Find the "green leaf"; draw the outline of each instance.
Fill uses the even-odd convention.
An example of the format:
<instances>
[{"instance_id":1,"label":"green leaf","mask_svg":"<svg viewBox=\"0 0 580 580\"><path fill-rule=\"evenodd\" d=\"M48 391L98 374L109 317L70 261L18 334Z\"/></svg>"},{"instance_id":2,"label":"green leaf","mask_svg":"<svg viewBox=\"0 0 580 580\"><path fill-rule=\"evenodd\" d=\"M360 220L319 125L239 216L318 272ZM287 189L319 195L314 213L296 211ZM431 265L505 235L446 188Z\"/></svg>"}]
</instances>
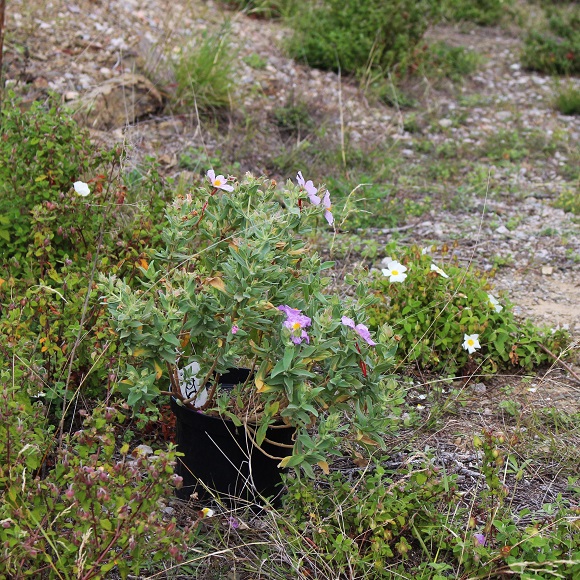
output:
<instances>
[{"instance_id":1,"label":"green leaf","mask_svg":"<svg viewBox=\"0 0 580 580\"><path fill-rule=\"evenodd\" d=\"M283 360L283 370L286 371L290 368L292 361L294 357L295 351L294 347L290 346L288 346L285 350Z\"/></svg>"}]
</instances>

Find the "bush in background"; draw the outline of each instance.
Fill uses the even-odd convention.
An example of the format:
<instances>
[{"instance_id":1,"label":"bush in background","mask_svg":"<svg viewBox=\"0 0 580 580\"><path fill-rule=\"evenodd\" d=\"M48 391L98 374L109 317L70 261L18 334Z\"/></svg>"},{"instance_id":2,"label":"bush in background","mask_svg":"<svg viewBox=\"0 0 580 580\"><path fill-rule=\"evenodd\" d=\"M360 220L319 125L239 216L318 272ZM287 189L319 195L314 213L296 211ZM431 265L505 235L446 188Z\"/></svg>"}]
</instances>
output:
<instances>
[{"instance_id":1,"label":"bush in background","mask_svg":"<svg viewBox=\"0 0 580 580\"><path fill-rule=\"evenodd\" d=\"M527 69L552 74L574 75L580 73L580 12L576 6L567 7L545 7L546 24L542 27L530 31L524 41L524 46L521 58L522 63Z\"/></svg>"},{"instance_id":2,"label":"bush in background","mask_svg":"<svg viewBox=\"0 0 580 580\"><path fill-rule=\"evenodd\" d=\"M467 21L484 26L489 26L498 24L505 15L509 14L513 5L513 0L443 0L441 4L441 11L444 18L451 21Z\"/></svg>"},{"instance_id":3,"label":"bush in background","mask_svg":"<svg viewBox=\"0 0 580 580\"><path fill-rule=\"evenodd\" d=\"M291 55L312 67L349 73L362 73L370 69L389 70L398 65L404 64L422 38L435 13L434 3L429 0L368 0L362 3L358 0L325 0L319 3L304 4L291 21L295 32L288 45Z\"/></svg>"},{"instance_id":4,"label":"bush in background","mask_svg":"<svg viewBox=\"0 0 580 580\"><path fill-rule=\"evenodd\" d=\"M58 250L59 258L80 248L88 251L99 229L94 227L94 212L87 209L79 197L72 189L74 181L83 180L87 181L118 157L118 153L98 150L89 140L88 131L79 128L69 112L57 105L55 99L49 98L46 103L33 102L28 111L13 95L8 94L1 112L0 129L3 137L0 141L0 265L11 259L20 260L26 256L30 244L35 242L40 245L49 243ZM43 234L48 234L48 243L45 237L40 239Z\"/></svg>"}]
</instances>

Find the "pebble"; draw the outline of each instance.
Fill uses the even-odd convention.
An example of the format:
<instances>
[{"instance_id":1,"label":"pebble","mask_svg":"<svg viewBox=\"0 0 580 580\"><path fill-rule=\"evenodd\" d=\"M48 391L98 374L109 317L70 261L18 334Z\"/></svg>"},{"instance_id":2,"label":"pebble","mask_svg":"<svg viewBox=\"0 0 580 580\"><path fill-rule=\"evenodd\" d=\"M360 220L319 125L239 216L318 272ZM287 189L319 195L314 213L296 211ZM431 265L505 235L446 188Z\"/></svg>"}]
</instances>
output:
<instances>
[{"instance_id":1,"label":"pebble","mask_svg":"<svg viewBox=\"0 0 580 580\"><path fill-rule=\"evenodd\" d=\"M472 386L472 390L476 393L485 393L487 389L485 385L482 383L477 383L473 385Z\"/></svg>"}]
</instances>

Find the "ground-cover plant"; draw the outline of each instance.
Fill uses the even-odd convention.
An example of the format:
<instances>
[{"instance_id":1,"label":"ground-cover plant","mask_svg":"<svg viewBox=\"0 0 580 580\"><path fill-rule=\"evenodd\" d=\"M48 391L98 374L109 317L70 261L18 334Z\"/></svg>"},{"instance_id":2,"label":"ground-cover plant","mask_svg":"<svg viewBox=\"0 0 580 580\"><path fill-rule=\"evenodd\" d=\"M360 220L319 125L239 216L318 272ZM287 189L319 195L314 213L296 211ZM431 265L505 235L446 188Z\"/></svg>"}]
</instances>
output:
<instances>
[{"instance_id":1,"label":"ground-cover plant","mask_svg":"<svg viewBox=\"0 0 580 580\"><path fill-rule=\"evenodd\" d=\"M234 82L235 59L230 37L230 26L226 23L221 29L213 33L207 32L196 38L192 44L187 44L176 54L172 54L172 63L176 81L174 96L178 108L193 111L197 110L203 112L219 110L230 106Z\"/></svg>"},{"instance_id":2,"label":"ground-cover plant","mask_svg":"<svg viewBox=\"0 0 580 580\"><path fill-rule=\"evenodd\" d=\"M397 354L402 362L417 362L420 366L434 368L452 374L461 369L482 372L494 372L501 368L517 366L528 369L554 360L545 349L557 355L567 346L569 338L567 332L539 328L528 322L520 322L514 317L512 304L506 299L495 297L489 280L481 273L459 267L451 257L434 261L427 247L424 252L419 247L399 248L393 245L386 249L393 257L385 260L389 264L383 270L372 274L372 289L382 303L369 307L371 325L390 324L400 347Z\"/></svg>"},{"instance_id":3,"label":"ground-cover plant","mask_svg":"<svg viewBox=\"0 0 580 580\"><path fill-rule=\"evenodd\" d=\"M573 577L580 572L580 540L578 534L580 523L580 511L559 495L555 502L543 505L541 510L535 513L527 508L513 514L507 501L510 490L505 484L506 460L513 464L513 459L505 453L506 435L485 430L474 438L474 447L481 451L481 471L485 479L485 484L477 493L470 508L466 532L455 534L454 552L460 564L467 573L474 573L480 577L484 575L508 573L517 574L524 578L551 577ZM521 469L515 476L516 482L524 476Z\"/></svg>"},{"instance_id":4,"label":"ground-cover plant","mask_svg":"<svg viewBox=\"0 0 580 580\"><path fill-rule=\"evenodd\" d=\"M454 21L468 21L480 25L489 26L498 24L505 16L510 14L511 9L513 5L513 0L443 0L441 7L442 16L447 20Z\"/></svg>"},{"instance_id":5,"label":"ground-cover plant","mask_svg":"<svg viewBox=\"0 0 580 580\"><path fill-rule=\"evenodd\" d=\"M288 182L282 192L272 182L246 175L240 182L208 171L209 186L198 187L178 196L167 209L167 222L163 234L164 245L141 270L139 289L116 277L101 278L101 289L115 328L130 358L117 388L134 408L157 408L160 393L172 395L180 404L232 419L239 426L243 425L258 446L263 443L267 428L279 420L298 429L292 450L286 448L281 466L301 467L311 476L313 464L326 465L329 456L338 453L339 442L348 436L366 445L383 444L382 435L394 427L401 398L397 384L387 376L393 360L393 343L380 331L372 338L364 325L364 311L374 300L363 285L356 289L354 299L346 301L327 292L329 281L322 273L333 264L322 260L306 246L304 238L316 224L334 224L329 192L298 176L298 186ZM230 391L219 389L219 376L241 365L251 369L247 380ZM178 379L179 371L194 365L190 382ZM309 429L315 423L318 428L316 434ZM347 413L348 423L340 420Z\"/></svg>"},{"instance_id":6,"label":"ground-cover plant","mask_svg":"<svg viewBox=\"0 0 580 580\"><path fill-rule=\"evenodd\" d=\"M314 67L345 72L362 74L372 69L377 69L384 72L405 62L412 54L414 48L422 38L435 12L434 3L428 0L371 0L361 3L356 0L325 0L319 3L305 3L296 13L291 22L295 33L289 43L289 52L296 58Z\"/></svg>"},{"instance_id":7,"label":"ground-cover plant","mask_svg":"<svg viewBox=\"0 0 580 580\"><path fill-rule=\"evenodd\" d=\"M348 577L389 578L395 569L399 575L404 569L402 561L433 556L450 545L451 534L440 533L449 519L448 507L454 495L454 477L443 476L423 457L416 457L414 462L411 457L407 467L393 472L386 471L378 458L363 470L350 476L337 471L325 477L320 477L316 483L294 480L287 481L289 489L286 499L286 506L296 526L327 562L331 569Z\"/></svg>"},{"instance_id":8,"label":"ground-cover plant","mask_svg":"<svg viewBox=\"0 0 580 580\"><path fill-rule=\"evenodd\" d=\"M565 211L570 212L576 215L580 215L580 200L577 192L573 189L566 189L561 192L557 199L554 202L554 206L562 209Z\"/></svg>"},{"instance_id":9,"label":"ground-cover plant","mask_svg":"<svg viewBox=\"0 0 580 580\"><path fill-rule=\"evenodd\" d=\"M115 570L122 578L148 570L154 570L160 561L182 561L192 535L190 530L179 529L173 519L165 518L158 501L166 497L168 486L181 484L178 478L172 476L175 454L173 450L152 454L136 452L131 456L129 443L117 450L114 427L124 416L114 408L99 408L86 418L82 430L65 439L58 450L40 407L31 405L19 389L14 388L8 373L1 373L2 389L0 393L0 414L3 434L0 440L0 568L12 578L101 578Z\"/></svg>"}]
</instances>

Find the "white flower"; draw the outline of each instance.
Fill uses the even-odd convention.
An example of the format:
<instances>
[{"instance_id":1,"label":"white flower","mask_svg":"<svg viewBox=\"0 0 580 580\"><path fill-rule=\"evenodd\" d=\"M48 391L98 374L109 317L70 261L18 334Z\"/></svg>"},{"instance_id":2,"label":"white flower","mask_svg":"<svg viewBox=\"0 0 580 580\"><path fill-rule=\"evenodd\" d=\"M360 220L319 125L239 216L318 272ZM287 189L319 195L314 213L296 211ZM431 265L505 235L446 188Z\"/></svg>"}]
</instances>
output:
<instances>
[{"instance_id":1,"label":"white flower","mask_svg":"<svg viewBox=\"0 0 580 580\"><path fill-rule=\"evenodd\" d=\"M84 197L90 194L90 190L88 184L84 182L80 181L76 181L73 185L75 192L79 195L83 197Z\"/></svg>"},{"instance_id":2,"label":"white flower","mask_svg":"<svg viewBox=\"0 0 580 580\"><path fill-rule=\"evenodd\" d=\"M436 272L440 275L445 278L449 278L449 275L447 274L440 268L434 264L432 262L431 267L431 271L435 271Z\"/></svg>"},{"instance_id":3,"label":"white flower","mask_svg":"<svg viewBox=\"0 0 580 580\"><path fill-rule=\"evenodd\" d=\"M499 302L496 297L491 294L488 294L488 298L490 306L497 312L499 313L503 310L503 306L500 305Z\"/></svg>"},{"instance_id":4,"label":"white flower","mask_svg":"<svg viewBox=\"0 0 580 580\"><path fill-rule=\"evenodd\" d=\"M215 170L211 169L207 171L207 175L213 187L219 189L230 192L234 190L233 186L229 185L225 177L221 175L216 176L214 171Z\"/></svg>"},{"instance_id":5,"label":"white flower","mask_svg":"<svg viewBox=\"0 0 580 580\"><path fill-rule=\"evenodd\" d=\"M431 251L432 246L427 246L423 248L422 247L421 254L424 255L429 254Z\"/></svg>"},{"instance_id":6,"label":"white flower","mask_svg":"<svg viewBox=\"0 0 580 580\"><path fill-rule=\"evenodd\" d=\"M388 264L386 269L382 269L383 276L388 276L390 282L403 282L408 275L404 273L408 269L397 261L393 261Z\"/></svg>"},{"instance_id":7,"label":"white flower","mask_svg":"<svg viewBox=\"0 0 580 580\"><path fill-rule=\"evenodd\" d=\"M464 334L464 341L462 347L468 351L470 355L477 349L481 348L478 338L479 336L478 334L474 334L470 335Z\"/></svg>"},{"instance_id":8,"label":"white flower","mask_svg":"<svg viewBox=\"0 0 580 580\"><path fill-rule=\"evenodd\" d=\"M213 517L214 513L215 513L214 510L211 509L206 507L201 510L203 515L203 517Z\"/></svg>"}]
</instances>

